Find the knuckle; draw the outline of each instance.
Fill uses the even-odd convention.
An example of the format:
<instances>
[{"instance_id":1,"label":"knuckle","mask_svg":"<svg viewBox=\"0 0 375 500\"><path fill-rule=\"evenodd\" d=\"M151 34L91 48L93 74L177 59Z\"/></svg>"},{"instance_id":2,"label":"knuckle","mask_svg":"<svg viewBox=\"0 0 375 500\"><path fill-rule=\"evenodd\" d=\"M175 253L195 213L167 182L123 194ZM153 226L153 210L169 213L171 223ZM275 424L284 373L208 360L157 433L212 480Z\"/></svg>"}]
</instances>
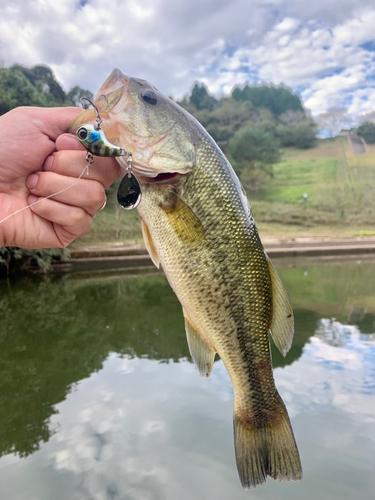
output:
<instances>
[{"instance_id":1,"label":"knuckle","mask_svg":"<svg viewBox=\"0 0 375 500\"><path fill-rule=\"evenodd\" d=\"M86 214L87 215L84 210L77 207L72 212L70 219L70 224L71 228L78 228L82 225L83 225Z\"/></svg>"},{"instance_id":2,"label":"knuckle","mask_svg":"<svg viewBox=\"0 0 375 500\"><path fill-rule=\"evenodd\" d=\"M115 158L101 158L102 164L100 166L102 174L102 182L107 189L116 179L118 175L119 169L119 165Z\"/></svg>"},{"instance_id":3,"label":"knuckle","mask_svg":"<svg viewBox=\"0 0 375 500\"><path fill-rule=\"evenodd\" d=\"M105 198L105 191L104 187L100 182L96 181L92 181L88 187L88 195L89 207L95 209L103 203L103 199Z\"/></svg>"},{"instance_id":4,"label":"knuckle","mask_svg":"<svg viewBox=\"0 0 375 500\"><path fill-rule=\"evenodd\" d=\"M92 223L92 217L86 212L82 209L77 209L72 212L70 219L69 232L75 237L79 237L84 235L90 230Z\"/></svg>"}]
</instances>

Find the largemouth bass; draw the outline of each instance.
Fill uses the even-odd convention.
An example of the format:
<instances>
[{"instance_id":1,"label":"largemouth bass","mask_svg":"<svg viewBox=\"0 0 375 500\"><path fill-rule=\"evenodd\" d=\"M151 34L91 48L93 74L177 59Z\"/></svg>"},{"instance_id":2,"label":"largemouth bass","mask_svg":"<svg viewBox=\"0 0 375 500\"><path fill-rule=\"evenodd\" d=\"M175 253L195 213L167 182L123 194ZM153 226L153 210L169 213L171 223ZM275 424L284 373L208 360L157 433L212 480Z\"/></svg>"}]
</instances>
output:
<instances>
[{"instance_id":1,"label":"largemouth bass","mask_svg":"<svg viewBox=\"0 0 375 500\"><path fill-rule=\"evenodd\" d=\"M275 387L270 354L269 333L284 357L291 346L294 326L293 313L288 296L277 273L262 246L247 198L235 173L218 146L205 130L192 116L146 81L126 76L115 69L96 95L95 103L101 115L103 129L111 142L131 152L133 156L133 168L142 188L142 200L138 207L145 244L155 265L162 267L182 306L190 352L200 374L205 378L210 375L216 352L220 356L232 381L235 399L234 416L234 433L236 460L241 483L245 489L264 483L268 475L279 480L299 480L302 475L301 463L286 408ZM68 130L73 133L83 124L95 122L94 110L87 110L77 117ZM125 160L120 157L118 161L126 166Z\"/></svg>"}]
</instances>

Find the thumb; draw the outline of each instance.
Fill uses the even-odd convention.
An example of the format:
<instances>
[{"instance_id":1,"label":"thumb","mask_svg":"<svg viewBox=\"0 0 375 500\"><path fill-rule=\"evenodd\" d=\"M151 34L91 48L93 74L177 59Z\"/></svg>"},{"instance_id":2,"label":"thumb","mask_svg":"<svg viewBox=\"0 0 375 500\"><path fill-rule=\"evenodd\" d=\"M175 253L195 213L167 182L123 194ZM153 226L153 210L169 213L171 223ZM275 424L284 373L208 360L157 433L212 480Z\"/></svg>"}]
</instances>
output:
<instances>
[{"instance_id":1,"label":"thumb","mask_svg":"<svg viewBox=\"0 0 375 500\"><path fill-rule=\"evenodd\" d=\"M59 107L55 108L33 108L36 112L35 118L40 122L44 133L52 140L55 141L57 137L66 132L69 126L83 110L82 108L70 107Z\"/></svg>"}]
</instances>

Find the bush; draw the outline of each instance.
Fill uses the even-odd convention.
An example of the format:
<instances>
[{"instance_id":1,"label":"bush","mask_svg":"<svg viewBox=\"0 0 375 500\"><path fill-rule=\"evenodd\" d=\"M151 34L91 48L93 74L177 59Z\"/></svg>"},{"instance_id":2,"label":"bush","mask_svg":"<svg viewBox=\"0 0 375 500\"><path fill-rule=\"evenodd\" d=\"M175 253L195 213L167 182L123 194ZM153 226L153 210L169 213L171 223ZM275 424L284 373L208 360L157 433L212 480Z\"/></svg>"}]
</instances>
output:
<instances>
[{"instance_id":1,"label":"bush","mask_svg":"<svg viewBox=\"0 0 375 500\"><path fill-rule=\"evenodd\" d=\"M357 134L362 137L369 144L374 144L375 142L375 123L368 121L366 121L359 126L357 130Z\"/></svg>"},{"instance_id":2,"label":"bush","mask_svg":"<svg viewBox=\"0 0 375 500\"><path fill-rule=\"evenodd\" d=\"M280 156L278 140L269 132L265 131L260 128L255 128L250 126L241 129L236 133L228 143L227 154L228 158L244 185L245 189L256 192L263 189L268 178L273 175L272 164L278 161Z\"/></svg>"},{"instance_id":3,"label":"bush","mask_svg":"<svg viewBox=\"0 0 375 500\"><path fill-rule=\"evenodd\" d=\"M228 147L228 152L233 160L235 170L240 171L246 168L250 168L254 167L255 163L267 165L277 162L280 158L279 145L278 141L271 133L258 128L249 126L241 129L237 132L229 142Z\"/></svg>"},{"instance_id":4,"label":"bush","mask_svg":"<svg viewBox=\"0 0 375 500\"><path fill-rule=\"evenodd\" d=\"M299 123L283 124L278 125L276 129L276 134L280 141L281 146L286 147L290 146L295 147L301 149L305 149L314 147L316 142L316 130L315 125L313 122L305 120Z\"/></svg>"},{"instance_id":5,"label":"bush","mask_svg":"<svg viewBox=\"0 0 375 500\"><path fill-rule=\"evenodd\" d=\"M22 249L15 247L4 247L0 249L0 267L8 273L15 270L26 271L33 271L37 270L45 272L51 268L52 263L60 261L65 262L69 260L70 252L68 249L64 248L38 249Z\"/></svg>"}]
</instances>

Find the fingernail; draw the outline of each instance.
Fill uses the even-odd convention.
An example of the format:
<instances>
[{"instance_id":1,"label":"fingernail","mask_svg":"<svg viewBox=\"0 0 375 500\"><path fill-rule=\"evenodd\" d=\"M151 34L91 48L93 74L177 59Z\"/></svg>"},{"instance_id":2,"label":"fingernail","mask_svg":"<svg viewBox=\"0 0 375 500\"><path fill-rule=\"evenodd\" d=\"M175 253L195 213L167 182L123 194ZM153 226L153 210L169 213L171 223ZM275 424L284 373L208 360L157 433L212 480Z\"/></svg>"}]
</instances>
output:
<instances>
[{"instance_id":1,"label":"fingernail","mask_svg":"<svg viewBox=\"0 0 375 500\"><path fill-rule=\"evenodd\" d=\"M30 189L34 189L37 185L39 179L39 175L37 174L33 174L29 176L26 183L28 188Z\"/></svg>"},{"instance_id":2,"label":"fingernail","mask_svg":"<svg viewBox=\"0 0 375 500\"><path fill-rule=\"evenodd\" d=\"M47 158L44 163L43 168L44 171L50 171L52 170L52 166L54 161L54 156L52 155L48 157Z\"/></svg>"},{"instance_id":3,"label":"fingernail","mask_svg":"<svg viewBox=\"0 0 375 500\"><path fill-rule=\"evenodd\" d=\"M34 201L37 201L38 197L34 195L30 195L27 200L28 204L30 205L36 202Z\"/></svg>"},{"instance_id":4,"label":"fingernail","mask_svg":"<svg viewBox=\"0 0 375 500\"><path fill-rule=\"evenodd\" d=\"M66 135L68 136L64 136L64 149L71 150L75 150L80 149L80 144L77 138L71 135L72 136Z\"/></svg>"}]
</instances>

